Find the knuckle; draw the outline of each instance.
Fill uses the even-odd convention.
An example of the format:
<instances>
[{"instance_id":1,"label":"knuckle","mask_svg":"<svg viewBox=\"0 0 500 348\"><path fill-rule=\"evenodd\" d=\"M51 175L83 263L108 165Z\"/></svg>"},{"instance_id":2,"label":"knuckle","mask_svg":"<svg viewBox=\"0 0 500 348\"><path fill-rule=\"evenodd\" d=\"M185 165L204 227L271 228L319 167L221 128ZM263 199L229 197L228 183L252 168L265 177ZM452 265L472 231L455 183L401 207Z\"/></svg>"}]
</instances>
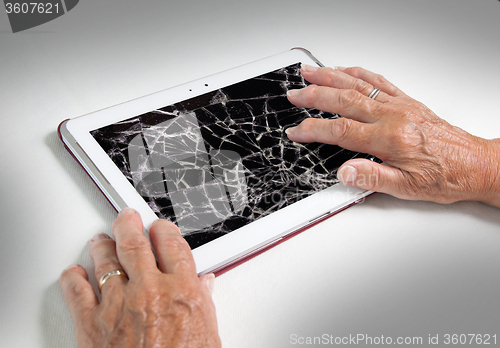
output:
<instances>
[{"instance_id":1,"label":"knuckle","mask_svg":"<svg viewBox=\"0 0 500 348\"><path fill-rule=\"evenodd\" d=\"M118 325L116 313L113 311L101 311L99 318L99 323L101 327L103 327L105 332L111 333L110 342L116 341L119 336L123 335L123 328Z\"/></svg>"},{"instance_id":2,"label":"knuckle","mask_svg":"<svg viewBox=\"0 0 500 348\"><path fill-rule=\"evenodd\" d=\"M305 99L309 102L313 102L317 100L320 96L321 91L321 87L316 85L309 85L305 90Z\"/></svg>"},{"instance_id":3,"label":"knuckle","mask_svg":"<svg viewBox=\"0 0 500 348\"><path fill-rule=\"evenodd\" d=\"M132 308L141 308L147 306L152 305L151 300L152 299L156 298L159 293L161 293L161 282L157 279L158 274L153 273L155 272L144 271L139 274L131 280L129 282L131 285L134 293L139 293L142 295L140 296L127 297L127 302L128 300Z\"/></svg>"},{"instance_id":4,"label":"knuckle","mask_svg":"<svg viewBox=\"0 0 500 348\"><path fill-rule=\"evenodd\" d=\"M367 104L367 109L369 113L373 116L377 118L379 118L383 117L388 114L387 111L387 106L383 103L379 102L381 103L371 103Z\"/></svg>"},{"instance_id":5,"label":"knuckle","mask_svg":"<svg viewBox=\"0 0 500 348\"><path fill-rule=\"evenodd\" d=\"M148 240L143 236L140 237L142 238L127 238L123 240L119 243L117 245L117 249L122 252L126 254L132 254L146 250L150 251L150 244Z\"/></svg>"},{"instance_id":6,"label":"knuckle","mask_svg":"<svg viewBox=\"0 0 500 348\"><path fill-rule=\"evenodd\" d=\"M419 118L423 120L427 120L438 121L446 123L443 119L439 118L435 113L424 104L420 102L416 101L415 109L417 110Z\"/></svg>"},{"instance_id":7,"label":"knuckle","mask_svg":"<svg viewBox=\"0 0 500 348\"><path fill-rule=\"evenodd\" d=\"M384 76L379 74L375 74L374 76L374 80L377 86L383 86L389 84L389 82Z\"/></svg>"},{"instance_id":8,"label":"knuckle","mask_svg":"<svg viewBox=\"0 0 500 348\"><path fill-rule=\"evenodd\" d=\"M394 132L392 132L388 135L389 139L389 142L394 148L412 152L425 144L425 135L422 130L420 126L413 122L409 121L402 124L397 127Z\"/></svg>"},{"instance_id":9,"label":"knuckle","mask_svg":"<svg viewBox=\"0 0 500 348\"><path fill-rule=\"evenodd\" d=\"M147 312L158 305L157 301L162 301L162 297L167 299L169 295L166 295L159 282L155 280L155 278L147 274L148 273L139 275L132 283L132 293L140 294L140 296L125 296L123 299L125 307L132 311L139 312Z\"/></svg>"},{"instance_id":10,"label":"knuckle","mask_svg":"<svg viewBox=\"0 0 500 348\"><path fill-rule=\"evenodd\" d=\"M162 241L162 247L166 248L168 250L177 251L181 251L188 250L189 246L185 240L181 235L177 235L171 234L173 235L170 235Z\"/></svg>"},{"instance_id":11,"label":"knuckle","mask_svg":"<svg viewBox=\"0 0 500 348\"><path fill-rule=\"evenodd\" d=\"M182 270L192 272L192 271L195 267L194 261L191 255L186 250L186 252L183 256L183 257L177 259L176 261L175 268L178 270Z\"/></svg>"},{"instance_id":12,"label":"knuckle","mask_svg":"<svg viewBox=\"0 0 500 348\"><path fill-rule=\"evenodd\" d=\"M407 108L404 110L395 110L394 114L399 115L392 127L388 127L384 133L384 135L390 147L408 152L409 153L415 153L415 151L425 151L425 147L427 143L427 138L425 130L424 131L426 121L422 117L420 110L413 108Z\"/></svg>"},{"instance_id":13,"label":"knuckle","mask_svg":"<svg viewBox=\"0 0 500 348\"><path fill-rule=\"evenodd\" d=\"M348 71L350 75L357 77L361 75L363 69L361 67L357 66L349 68L348 67Z\"/></svg>"},{"instance_id":14,"label":"knuckle","mask_svg":"<svg viewBox=\"0 0 500 348\"><path fill-rule=\"evenodd\" d=\"M179 312L189 316L193 315L194 313L203 311L205 301L207 300L205 298L200 291L195 291L192 287L190 289L186 290L179 294L173 302L175 307Z\"/></svg>"},{"instance_id":15,"label":"knuckle","mask_svg":"<svg viewBox=\"0 0 500 348\"><path fill-rule=\"evenodd\" d=\"M321 70L325 75L327 79L331 82L333 82L337 77L337 75L338 71L332 68L328 67Z\"/></svg>"},{"instance_id":16,"label":"knuckle","mask_svg":"<svg viewBox=\"0 0 500 348\"><path fill-rule=\"evenodd\" d=\"M332 68L325 68L324 71L325 75L326 85L333 86L335 86L336 85L336 81L339 77L339 73L341 73L337 70Z\"/></svg>"},{"instance_id":17,"label":"knuckle","mask_svg":"<svg viewBox=\"0 0 500 348\"><path fill-rule=\"evenodd\" d=\"M360 92L366 92L370 89L365 81L358 79L356 79L353 81L352 88L353 89Z\"/></svg>"},{"instance_id":18,"label":"knuckle","mask_svg":"<svg viewBox=\"0 0 500 348\"><path fill-rule=\"evenodd\" d=\"M335 139L344 139L348 137L351 129L352 121L351 119L343 118L343 117L328 123L330 126L330 130L331 136Z\"/></svg>"},{"instance_id":19,"label":"knuckle","mask_svg":"<svg viewBox=\"0 0 500 348\"><path fill-rule=\"evenodd\" d=\"M172 229L179 230L178 226L172 222L166 219L159 219L155 221L154 224L157 225L161 226L167 229Z\"/></svg>"},{"instance_id":20,"label":"knuckle","mask_svg":"<svg viewBox=\"0 0 500 348\"><path fill-rule=\"evenodd\" d=\"M163 286L158 282L153 279L140 280L144 284L141 288L141 296L135 296L126 299L126 306L132 313L141 313L141 320L145 323L149 323L157 321L158 317L158 307L163 306L166 300L169 304L168 309L168 314L177 317L177 322L181 323L185 321L183 319L191 318L195 314L203 309L205 305L206 299L204 295L200 290L200 285L189 279L172 275L171 281L167 287Z\"/></svg>"},{"instance_id":21,"label":"knuckle","mask_svg":"<svg viewBox=\"0 0 500 348\"><path fill-rule=\"evenodd\" d=\"M128 215L123 215L115 219L112 225L112 230L114 230L120 226L120 225L127 224L131 224L134 219L136 218L134 214L126 214Z\"/></svg>"},{"instance_id":22,"label":"knuckle","mask_svg":"<svg viewBox=\"0 0 500 348\"><path fill-rule=\"evenodd\" d=\"M176 225L170 221L164 219L160 219L156 221L155 221L152 227L149 232L150 233L150 237L157 238L163 234L166 233L174 233L180 235L181 235L180 231L177 225Z\"/></svg>"},{"instance_id":23,"label":"knuckle","mask_svg":"<svg viewBox=\"0 0 500 348\"><path fill-rule=\"evenodd\" d=\"M144 272L137 277L137 281L135 282L136 288L143 295L130 298L129 299L133 305L131 307L140 308L145 308L151 305L154 305L150 299L155 299L159 296L157 295L162 293L161 285L157 278L152 274L148 272Z\"/></svg>"},{"instance_id":24,"label":"knuckle","mask_svg":"<svg viewBox=\"0 0 500 348\"><path fill-rule=\"evenodd\" d=\"M82 297L85 297L91 292L93 296L93 289L83 282L79 282L77 283L71 284L65 288L65 295L66 301L68 305L79 302Z\"/></svg>"},{"instance_id":25,"label":"knuckle","mask_svg":"<svg viewBox=\"0 0 500 348\"><path fill-rule=\"evenodd\" d=\"M95 267L95 274L99 277L106 273L114 270L120 268L118 261L110 258L108 258L101 260Z\"/></svg>"},{"instance_id":26,"label":"knuckle","mask_svg":"<svg viewBox=\"0 0 500 348\"><path fill-rule=\"evenodd\" d=\"M314 128L314 124L315 122L313 118L305 118L299 125L299 126L302 132L308 134L312 132Z\"/></svg>"},{"instance_id":27,"label":"knuckle","mask_svg":"<svg viewBox=\"0 0 500 348\"><path fill-rule=\"evenodd\" d=\"M319 109L324 108L324 105L328 105L330 97L329 90L332 88L328 87L315 85L309 85L305 90L304 99L307 107L313 107Z\"/></svg>"},{"instance_id":28,"label":"knuckle","mask_svg":"<svg viewBox=\"0 0 500 348\"><path fill-rule=\"evenodd\" d=\"M71 287L71 292L76 296L74 297L79 297L79 295L83 295L91 291L91 287L90 289L87 285L86 287L86 283L78 283Z\"/></svg>"},{"instance_id":29,"label":"knuckle","mask_svg":"<svg viewBox=\"0 0 500 348\"><path fill-rule=\"evenodd\" d=\"M341 90L338 95L339 98L338 103L341 109L343 110L347 110L358 104L360 101L361 94L357 91L352 89L344 89L346 90Z\"/></svg>"}]
</instances>

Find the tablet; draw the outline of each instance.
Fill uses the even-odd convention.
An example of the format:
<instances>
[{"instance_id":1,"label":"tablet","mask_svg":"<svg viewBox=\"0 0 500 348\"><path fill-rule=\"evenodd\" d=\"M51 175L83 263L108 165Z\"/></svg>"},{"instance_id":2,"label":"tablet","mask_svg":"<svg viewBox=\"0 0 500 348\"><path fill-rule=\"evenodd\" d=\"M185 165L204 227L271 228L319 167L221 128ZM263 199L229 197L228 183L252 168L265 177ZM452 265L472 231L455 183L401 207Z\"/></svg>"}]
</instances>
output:
<instances>
[{"instance_id":1,"label":"tablet","mask_svg":"<svg viewBox=\"0 0 500 348\"><path fill-rule=\"evenodd\" d=\"M168 219L177 224L192 250L198 273L220 273L359 201L371 192L348 187L338 182L336 172L340 165L351 158L360 157L377 160L371 156L320 143L301 144L290 141L284 132L287 128L298 124L306 118L336 118L340 116L313 109L297 108L287 100L286 90L305 87L308 83L300 74L300 64L323 65L305 49L293 49L286 52L102 110L62 122L59 126L59 134L66 147L82 166L117 211L127 207L133 207L141 214L146 234L153 221L159 218Z\"/></svg>"}]
</instances>

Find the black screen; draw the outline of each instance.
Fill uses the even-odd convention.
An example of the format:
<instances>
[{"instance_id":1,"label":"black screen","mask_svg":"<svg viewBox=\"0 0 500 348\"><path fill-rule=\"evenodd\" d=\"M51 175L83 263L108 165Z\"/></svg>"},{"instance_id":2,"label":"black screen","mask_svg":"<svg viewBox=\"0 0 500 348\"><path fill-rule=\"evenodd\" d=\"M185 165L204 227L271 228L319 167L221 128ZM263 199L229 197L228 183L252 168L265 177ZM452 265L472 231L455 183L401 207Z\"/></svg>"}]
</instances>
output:
<instances>
[{"instance_id":1,"label":"black screen","mask_svg":"<svg viewBox=\"0 0 500 348\"><path fill-rule=\"evenodd\" d=\"M178 225L184 237L193 249L247 224L337 183L336 172L340 165L351 158L360 157L375 159L371 156L346 150L336 146L317 143L301 144L290 141L284 132L286 128L296 125L306 118L336 118L340 116L312 109L297 108L286 99L286 90L305 87L308 83L300 76L300 62L293 65L171 105L92 131L92 135L158 216L170 220Z\"/></svg>"}]
</instances>

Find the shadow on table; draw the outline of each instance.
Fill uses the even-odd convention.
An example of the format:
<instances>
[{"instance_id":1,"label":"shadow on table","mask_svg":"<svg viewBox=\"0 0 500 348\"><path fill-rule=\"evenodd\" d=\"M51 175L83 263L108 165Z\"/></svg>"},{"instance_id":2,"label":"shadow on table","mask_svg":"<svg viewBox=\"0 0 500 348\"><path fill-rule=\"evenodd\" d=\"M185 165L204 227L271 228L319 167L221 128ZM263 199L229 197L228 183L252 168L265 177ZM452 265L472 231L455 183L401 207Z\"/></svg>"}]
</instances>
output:
<instances>
[{"instance_id":1,"label":"shadow on table","mask_svg":"<svg viewBox=\"0 0 500 348\"><path fill-rule=\"evenodd\" d=\"M396 213L399 211L411 211L421 213L429 216L446 214L451 216L456 215L466 216L486 222L493 225L497 225L500 233L500 209L480 202L467 201L457 202L450 204L441 204L430 202L401 200L382 193L376 193L366 199L366 202L374 209L386 212L390 214Z\"/></svg>"},{"instance_id":2,"label":"shadow on table","mask_svg":"<svg viewBox=\"0 0 500 348\"><path fill-rule=\"evenodd\" d=\"M61 167L76 183L82 193L87 199L93 203L96 209L97 213L101 214L109 223L110 227L113 221L116 217L116 212L112 206L97 187L96 185L80 165L65 148L62 142L59 138L57 132L47 134L45 142L61 165Z\"/></svg>"},{"instance_id":3,"label":"shadow on table","mask_svg":"<svg viewBox=\"0 0 500 348\"><path fill-rule=\"evenodd\" d=\"M77 347L74 335L74 325L67 307L61 290L58 282L55 282L44 291L42 306L40 313L40 322L44 339L43 346L49 348L55 348L59 347L64 348ZM100 301L100 295L97 291L97 283L95 276L94 267L89 255L89 246L87 242L76 262L84 267L88 274L90 283L98 295Z\"/></svg>"},{"instance_id":4,"label":"shadow on table","mask_svg":"<svg viewBox=\"0 0 500 348\"><path fill-rule=\"evenodd\" d=\"M44 340L42 346L49 348L62 347L60 348L77 347L74 334L74 325L63 297L62 292L57 281L44 290L43 300L39 318ZM115 210L102 194L84 170L64 147L56 132L51 132L45 138L45 143L50 149L61 165L61 167L75 182L82 194L90 201L94 204L96 213L101 215L104 219L109 221L110 227L116 215ZM90 282L97 294L97 282L95 278L94 266L89 254L89 246L87 242L76 261L76 262L84 267L88 274ZM101 232L107 233L110 231L95 231L96 233ZM100 301L100 293L98 297Z\"/></svg>"},{"instance_id":5,"label":"shadow on table","mask_svg":"<svg viewBox=\"0 0 500 348\"><path fill-rule=\"evenodd\" d=\"M472 221L461 228L451 219L479 221L488 228L488 233L500 235L500 209L476 202L459 202L447 205L418 201L404 201L382 194L375 194L365 200L370 210L375 210L388 219L407 212L417 213L417 219L407 223L418 223L418 216L432 219L434 215L451 223L436 226L434 230L426 224L422 224L426 229L423 233L439 232L441 237L418 244L414 248L423 254L398 253L394 247L387 248L394 259L376 256L388 252L374 247L373 253L356 255L360 260L369 259L366 263L367 268L359 267L344 273L323 273L322 277L336 280L328 282L319 279L314 283L305 283L297 273L298 280L290 288L300 288L295 305L296 320L286 323L288 331L282 330L283 347L295 342L316 339L326 345L333 345L331 341L345 339L343 347L354 343L366 347L380 345L381 337L423 340L407 346L431 347L444 345L446 334L466 337L470 342L471 334L482 335L475 338L489 337L489 345L497 339L500 308L498 293L500 285L498 258L494 258L493 246L482 253L477 249L485 246L474 242L474 233L479 231ZM462 235L458 245L452 245L453 233L470 232L471 242L469 247ZM376 340L372 344L366 343L367 339ZM328 291L322 290L323 283L328 287ZM268 337L273 337L271 329ZM391 229L390 221L387 228Z\"/></svg>"}]
</instances>

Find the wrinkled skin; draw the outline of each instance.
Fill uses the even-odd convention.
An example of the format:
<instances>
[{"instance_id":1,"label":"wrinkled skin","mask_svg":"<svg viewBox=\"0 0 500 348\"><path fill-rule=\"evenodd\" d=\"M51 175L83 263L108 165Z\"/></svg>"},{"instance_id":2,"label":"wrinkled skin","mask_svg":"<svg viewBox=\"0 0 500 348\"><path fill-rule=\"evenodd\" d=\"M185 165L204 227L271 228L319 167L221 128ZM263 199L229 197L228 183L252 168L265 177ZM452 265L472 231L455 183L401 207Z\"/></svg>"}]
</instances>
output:
<instances>
[{"instance_id":1,"label":"wrinkled skin","mask_svg":"<svg viewBox=\"0 0 500 348\"><path fill-rule=\"evenodd\" d=\"M136 211L127 208L122 211L114 222L112 229L116 242L104 234L97 234L90 243L90 253L95 265L96 277L98 281L103 274L116 269L125 270L129 278L122 275L110 277L102 286L102 299L100 303L89 282L87 274L81 266L73 265L64 271L60 279L60 285L75 325L76 340L79 347L220 347L214 304L211 298L214 279L213 274L198 277L190 248L175 225L165 220L157 220L150 229L150 238L157 254L158 266L151 250L151 245L144 235L140 216Z\"/></svg>"},{"instance_id":2,"label":"wrinkled skin","mask_svg":"<svg viewBox=\"0 0 500 348\"><path fill-rule=\"evenodd\" d=\"M437 116L423 104L409 97L381 76L360 68L318 68L304 65L301 70L303 77L313 84L302 89L289 91L288 100L299 107L314 108L344 116L336 120L307 119L297 126L287 130L288 137L295 142L320 142L337 145L355 151L369 153L383 160L385 165L362 159L348 160L338 171L339 180L346 184L364 189L386 193L402 199L431 201L441 203L450 203L463 200L474 200L500 207L500 139L488 140L477 137L451 125ZM368 97L375 86L382 90L374 100Z\"/></svg>"}]
</instances>

